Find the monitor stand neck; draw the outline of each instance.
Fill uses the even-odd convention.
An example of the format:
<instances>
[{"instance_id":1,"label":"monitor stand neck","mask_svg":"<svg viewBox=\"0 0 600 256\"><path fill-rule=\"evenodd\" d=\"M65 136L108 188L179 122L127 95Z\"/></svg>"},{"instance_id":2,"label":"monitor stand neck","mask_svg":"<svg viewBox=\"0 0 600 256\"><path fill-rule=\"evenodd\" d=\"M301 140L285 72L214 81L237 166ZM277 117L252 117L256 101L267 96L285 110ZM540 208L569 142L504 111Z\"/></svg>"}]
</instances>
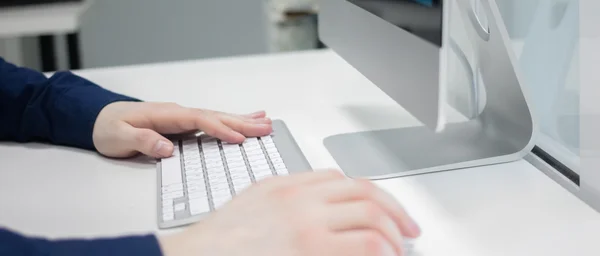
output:
<instances>
[{"instance_id":1,"label":"monitor stand neck","mask_svg":"<svg viewBox=\"0 0 600 256\"><path fill-rule=\"evenodd\" d=\"M361 178L380 179L451 170L509 162L522 159L534 147L534 123L524 88L510 40L498 8L493 0L488 0L481 3L489 18L489 37L482 37L475 27L467 30L467 35L472 45L485 87L486 104L481 114L472 120L447 124L443 132L437 133L424 126L405 127L383 130L375 130L335 135L325 139L324 144L343 171L348 177ZM472 10L470 0L456 0L457 7L461 10L463 17L467 17Z\"/></svg>"}]
</instances>

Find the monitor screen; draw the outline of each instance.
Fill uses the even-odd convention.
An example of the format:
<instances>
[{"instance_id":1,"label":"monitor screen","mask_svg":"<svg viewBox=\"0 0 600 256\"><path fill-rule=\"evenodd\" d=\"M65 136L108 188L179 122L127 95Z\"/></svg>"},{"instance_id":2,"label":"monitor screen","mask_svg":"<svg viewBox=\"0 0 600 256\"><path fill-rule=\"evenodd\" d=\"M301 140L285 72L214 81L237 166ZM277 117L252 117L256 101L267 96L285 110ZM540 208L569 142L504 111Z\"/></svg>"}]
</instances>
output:
<instances>
[{"instance_id":1,"label":"monitor screen","mask_svg":"<svg viewBox=\"0 0 600 256\"><path fill-rule=\"evenodd\" d=\"M441 47L442 43L443 5L443 0L346 0L364 9L386 21L399 27L431 43Z\"/></svg>"}]
</instances>

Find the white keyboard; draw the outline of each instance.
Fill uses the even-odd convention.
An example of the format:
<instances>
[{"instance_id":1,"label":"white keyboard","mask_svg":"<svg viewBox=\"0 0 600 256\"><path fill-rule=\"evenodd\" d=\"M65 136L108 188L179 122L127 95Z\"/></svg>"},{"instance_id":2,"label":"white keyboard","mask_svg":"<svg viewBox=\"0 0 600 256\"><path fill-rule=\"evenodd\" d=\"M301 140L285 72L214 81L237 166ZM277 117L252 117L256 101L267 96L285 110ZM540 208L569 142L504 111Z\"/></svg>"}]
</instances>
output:
<instances>
[{"instance_id":1,"label":"white keyboard","mask_svg":"<svg viewBox=\"0 0 600 256\"><path fill-rule=\"evenodd\" d=\"M159 226L163 228L178 226L187 224L197 221L202 215L215 210L222 206L253 183L272 176L289 174L288 169L280 153L271 136L256 138L249 138L242 144L229 144L208 136L200 136L173 141L175 148L173 157L161 159L159 182Z\"/></svg>"}]
</instances>

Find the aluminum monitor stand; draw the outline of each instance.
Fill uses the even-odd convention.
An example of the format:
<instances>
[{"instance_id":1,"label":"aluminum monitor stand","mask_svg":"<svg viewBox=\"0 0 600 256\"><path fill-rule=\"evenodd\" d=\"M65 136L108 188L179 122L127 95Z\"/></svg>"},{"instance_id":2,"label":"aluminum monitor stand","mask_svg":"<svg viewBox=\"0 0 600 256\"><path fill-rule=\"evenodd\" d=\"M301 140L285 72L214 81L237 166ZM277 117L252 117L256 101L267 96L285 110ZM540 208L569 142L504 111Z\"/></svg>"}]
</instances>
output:
<instances>
[{"instance_id":1,"label":"aluminum monitor stand","mask_svg":"<svg viewBox=\"0 0 600 256\"><path fill-rule=\"evenodd\" d=\"M493 0L480 0L481 8L488 14L488 31L483 31L473 8L474 1L466 0L455 0L444 3L456 4L464 20L471 22L473 26L467 26L467 36L475 53L475 58L487 97L485 106L479 115L465 122L448 124L442 132L436 133L424 126L368 131L335 135L325 139L324 144L346 175L356 178L382 179L502 163L522 159L533 147L535 126L519 72L508 34L496 4ZM353 26L351 34L344 26L349 23L357 23L333 17L340 11L341 0L329 0L321 2L320 13L327 22L319 26L334 26L323 30L327 33L339 33L334 35L322 34L322 40L335 51L337 48L346 50L339 55L345 59L356 59L349 56L354 51L361 51L362 56L370 50L362 47L357 42L362 33ZM362 45L367 40L385 40L386 34L376 38L360 38ZM326 38L336 37L335 42L343 42L344 45L331 44Z\"/></svg>"}]
</instances>

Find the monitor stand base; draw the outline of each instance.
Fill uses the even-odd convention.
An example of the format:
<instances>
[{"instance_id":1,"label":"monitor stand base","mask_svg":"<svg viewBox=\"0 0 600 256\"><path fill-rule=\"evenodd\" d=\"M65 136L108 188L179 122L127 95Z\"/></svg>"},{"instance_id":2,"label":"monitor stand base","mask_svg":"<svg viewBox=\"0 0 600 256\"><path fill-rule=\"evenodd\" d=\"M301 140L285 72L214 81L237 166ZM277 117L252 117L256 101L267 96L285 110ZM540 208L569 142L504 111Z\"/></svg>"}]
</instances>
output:
<instances>
[{"instance_id":1,"label":"monitor stand base","mask_svg":"<svg viewBox=\"0 0 600 256\"><path fill-rule=\"evenodd\" d=\"M472 121L468 123L449 124L443 133L435 134L429 128L422 126L370 131L342 134L329 137L325 139L324 144L339 166L348 177L355 178L383 179L435 172L514 161L523 158L527 152L517 147L508 140L483 134L478 122Z\"/></svg>"}]
</instances>

